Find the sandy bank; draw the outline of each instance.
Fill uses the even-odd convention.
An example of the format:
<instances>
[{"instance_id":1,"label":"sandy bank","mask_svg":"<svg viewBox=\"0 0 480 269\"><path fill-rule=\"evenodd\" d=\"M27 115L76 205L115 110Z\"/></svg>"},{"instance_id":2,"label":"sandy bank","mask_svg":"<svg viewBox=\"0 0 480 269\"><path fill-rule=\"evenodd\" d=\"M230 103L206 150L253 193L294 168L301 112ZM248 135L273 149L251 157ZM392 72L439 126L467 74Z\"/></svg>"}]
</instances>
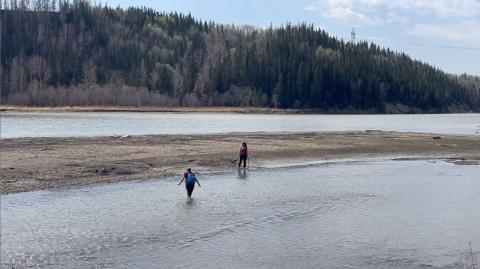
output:
<instances>
[{"instance_id":1,"label":"sandy bank","mask_svg":"<svg viewBox=\"0 0 480 269\"><path fill-rule=\"evenodd\" d=\"M404 156L421 156L435 158L460 158L459 164L478 164L480 159L480 136L441 135L441 138L427 134L368 131L362 132L309 133L254 133L203 135L168 135L140 136L121 138L108 137L86 138L28 138L0 140L1 172L1 190L2 194L68 186L75 186L138 179L162 178L180 174L188 165L201 173L235 170L238 149L242 141L249 143L250 155L250 166L260 167L268 163L310 160L325 160L367 157Z\"/></svg>"}]
</instances>

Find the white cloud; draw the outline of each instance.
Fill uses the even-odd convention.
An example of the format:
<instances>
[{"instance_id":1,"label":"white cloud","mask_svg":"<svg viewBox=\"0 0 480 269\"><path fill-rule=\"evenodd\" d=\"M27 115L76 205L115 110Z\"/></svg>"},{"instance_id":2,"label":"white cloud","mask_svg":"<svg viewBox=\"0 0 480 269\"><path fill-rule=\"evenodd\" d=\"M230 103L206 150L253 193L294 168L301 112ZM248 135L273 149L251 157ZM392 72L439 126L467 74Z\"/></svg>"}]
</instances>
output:
<instances>
[{"instance_id":1,"label":"white cloud","mask_svg":"<svg viewBox=\"0 0 480 269\"><path fill-rule=\"evenodd\" d=\"M353 24L355 26L361 26L365 25L374 26L382 24L382 19L373 16L369 16L365 14L355 11L347 7L335 7L337 8L332 8L327 11L323 13L324 17L332 19L341 21L345 23Z\"/></svg>"},{"instance_id":2,"label":"white cloud","mask_svg":"<svg viewBox=\"0 0 480 269\"><path fill-rule=\"evenodd\" d=\"M440 17L473 17L480 14L480 0L455 0L457 1L449 0L389 0L391 1L382 0L385 5L391 8L399 8L410 11L417 12L430 12Z\"/></svg>"},{"instance_id":3,"label":"white cloud","mask_svg":"<svg viewBox=\"0 0 480 269\"><path fill-rule=\"evenodd\" d=\"M310 5L303 8L308 11L315 11L319 9L319 8L318 6Z\"/></svg>"},{"instance_id":4,"label":"white cloud","mask_svg":"<svg viewBox=\"0 0 480 269\"><path fill-rule=\"evenodd\" d=\"M352 0L324 0L323 2L329 7L347 8L352 7L353 3Z\"/></svg>"},{"instance_id":5,"label":"white cloud","mask_svg":"<svg viewBox=\"0 0 480 269\"><path fill-rule=\"evenodd\" d=\"M406 32L401 31L412 36L423 37L439 40L446 40L466 45L475 44L477 47L480 42L480 0L318 0L317 4L305 7L305 10L316 12L321 12L322 17L331 20L356 27L369 26L373 26L377 27L383 24L397 25L402 28L407 28Z\"/></svg>"},{"instance_id":6,"label":"white cloud","mask_svg":"<svg viewBox=\"0 0 480 269\"><path fill-rule=\"evenodd\" d=\"M458 43L467 44L478 46L480 43L480 20L476 19L472 19L474 20L469 20L458 23L446 24L439 25L435 24L417 24L411 29L407 31L407 34L415 36L439 40L450 41Z\"/></svg>"},{"instance_id":7,"label":"white cloud","mask_svg":"<svg viewBox=\"0 0 480 269\"><path fill-rule=\"evenodd\" d=\"M459 17L462 18L474 18L480 16L480 0L319 0L318 5L311 5L304 8L307 10L312 11L319 10L321 6L328 10L339 9L349 10L353 11L360 12L367 16L371 16L384 17L385 11L394 12L397 14L406 12L411 15L416 14L429 14L441 18Z\"/></svg>"},{"instance_id":8,"label":"white cloud","mask_svg":"<svg viewBox=\"0 0 480 269\"><path fill-rule=\"evenodd\" d=\"M342 22L356 27L365 26L378 26L383 23L383 19L379 16L372 14L371 10L366 10L364 9L374 7L380 4L384 0L323 0L317 5L311 5L304 8L305 10L312 11L324 10L322 13L323 17L326 18Z\"/></svg>"},{"instance_id":9,"label":"white cloud","mask_svg":"<svg viewBox=\"0 0 480 269\"><path fill-rule=\"evenodd\" d=\"M348 7L350 8L354 6L378 6L389 2L390 1L382 0L323 0L322 2L326 4L330 7Z\"/></svg>"},{"instance_id":10,"label":"white cloud","mask_svg":"<svg viewBox=\"0 0 480 269\"><path fill-rule=\"evenodd\" d=\"M402 24L404 25L409 24L410 20L408 17L397 14L395 11L389 11L388 14L387 18L387 22L393 24Z\"/></svg>"}]
</instances>

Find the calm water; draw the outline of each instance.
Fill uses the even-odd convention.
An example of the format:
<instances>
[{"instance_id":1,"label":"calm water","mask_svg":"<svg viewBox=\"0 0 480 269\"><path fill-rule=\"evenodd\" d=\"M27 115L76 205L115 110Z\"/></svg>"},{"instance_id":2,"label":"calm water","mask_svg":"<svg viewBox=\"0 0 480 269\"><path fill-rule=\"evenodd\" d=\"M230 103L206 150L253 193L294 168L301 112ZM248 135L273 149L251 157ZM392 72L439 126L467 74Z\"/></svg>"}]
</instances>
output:
<instances>
[{"instance_id":1,"label":"calm water","mask_svg":"<svg viewBox=\"0 0 480 269\"><path fill-rule=\"evenodd\" d=\"M114 184L82 188L3 195L1 209L1 261L4 268L9 266L49 268L342 268L469 268L468 243L472 239L476 258L480 263L480 166L458 166L440 161L369 161L251 171L244 175L236 172L198 177L204 188L195 190L193 202L187 202L184 187L177 186L175 179Z\"/></svg>"},{"instance_id":2,"label":"calm water","mask_svg":"<svg viewBox=\"0 0 480 269\"><path fill-rule=\"evenodd\" d=\"M5 112L1 114L1 138L26 137L43 137L94 136L126 135L216 133L239 132L291 132L320 131L340 131L373 129L389 131L404 131L457 134L480 134L480 114L446 114L424 115L263 115L241 114L216 114L194 113L186 114L164 113L26 113Z\"/></svg>"}]
</instances>

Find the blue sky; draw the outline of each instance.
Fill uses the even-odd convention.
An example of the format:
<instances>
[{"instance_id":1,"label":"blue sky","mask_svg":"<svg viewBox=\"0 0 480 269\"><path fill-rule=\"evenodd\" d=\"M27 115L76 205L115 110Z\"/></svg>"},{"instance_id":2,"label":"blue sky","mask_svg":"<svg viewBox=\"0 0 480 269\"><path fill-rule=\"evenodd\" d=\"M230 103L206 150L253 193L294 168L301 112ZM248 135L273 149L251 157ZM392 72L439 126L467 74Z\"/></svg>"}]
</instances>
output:
<instances>
[{"instance_id":1,"label":"blue sky","mask_svg":"<svg viewBox=\"0 0 480 269\"><path fill-rule=\"evenodd\" d=\"M271 24L277 26L287 23L307 22L323 29L335 36L346 39L350 39L350 32L354 27L359 40L373 41L378 44L399 51L405 52L414 58L426 62L448 72L458 74L465 72L471 74L480 75L480 0L299 0L295 1L283 0L166 0L157 1L108 0L108 5L125 7L132 6L148 6L160 11L177 11L191 14L198 18L223 23L241 25L251 25L259 27L267 27Z\"/></svg>"}]
</instances>

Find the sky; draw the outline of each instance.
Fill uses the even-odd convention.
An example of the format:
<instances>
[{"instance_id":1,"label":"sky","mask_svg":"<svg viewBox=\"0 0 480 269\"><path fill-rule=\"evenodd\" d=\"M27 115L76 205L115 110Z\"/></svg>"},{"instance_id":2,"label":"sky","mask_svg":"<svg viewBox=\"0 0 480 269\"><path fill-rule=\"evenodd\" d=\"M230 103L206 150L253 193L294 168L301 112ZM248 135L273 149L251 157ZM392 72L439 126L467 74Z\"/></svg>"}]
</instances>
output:
<instances>
[{"instance_id":1,"label":"sky","mask_svg":"<svg viewBox=\"0 0 480 269\"><path fill-rule=\"evenodd\" d=\"M172 0L148 1L126 0L107 0L107 4L115 7L144 6L153 8L159 11L176 11L191 14L198 19L214 21L218 23L241 25L250 25L258 27L279 26L289 23L294 24L304 22L315 25L332 35L347 40L351 39L352 27L355 31L357 40L366 40L396 51L405 52L413 58L430 64L450 73L459 74L466 73L480 76L480 0L295 0Z\"/></svg>"}]
</instances>

